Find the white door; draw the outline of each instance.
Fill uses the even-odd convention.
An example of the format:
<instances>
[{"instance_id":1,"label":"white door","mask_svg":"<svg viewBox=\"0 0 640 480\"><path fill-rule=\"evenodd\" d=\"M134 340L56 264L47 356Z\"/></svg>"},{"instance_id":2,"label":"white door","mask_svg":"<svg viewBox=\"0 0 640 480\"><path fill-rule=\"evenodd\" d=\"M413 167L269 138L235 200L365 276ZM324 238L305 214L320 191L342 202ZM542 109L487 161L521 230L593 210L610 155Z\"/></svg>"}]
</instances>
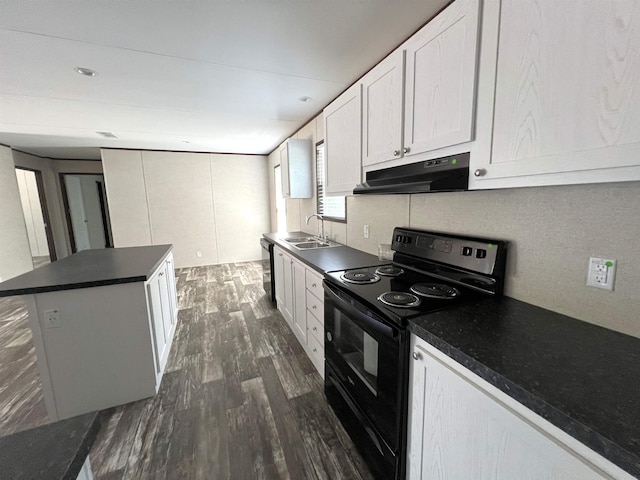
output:
<instances>
[{"instance_id":1,"label":"white door","mask_svg":"<svg viewBox=\"0 0 640 480\"><path fill-rule=\"evenodd\" d=\"M83 201L83 197L81 185L79 178L69 175L64 176L72 227L77 252L91 248L88 230L88 225Z\"/></svg>"}]
</instances>

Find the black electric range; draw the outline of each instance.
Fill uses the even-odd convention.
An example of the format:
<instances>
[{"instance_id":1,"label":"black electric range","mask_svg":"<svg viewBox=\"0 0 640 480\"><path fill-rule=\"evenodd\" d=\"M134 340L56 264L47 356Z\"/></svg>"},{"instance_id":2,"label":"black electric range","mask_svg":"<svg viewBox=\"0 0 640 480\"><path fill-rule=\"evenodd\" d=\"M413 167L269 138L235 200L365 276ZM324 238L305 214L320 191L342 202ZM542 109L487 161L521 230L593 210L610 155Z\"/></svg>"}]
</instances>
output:
<instances>
[{"instance_id":1,"label":"black electric range","mask_svg":"<svg viewBox=\"0 0 640 480\"><path fill-rule=\"evenodd\" d=\"M506 261L507 243L502 241L401 228L395 228L392 241L393 261L388 264L326 273L324 282L325 324L325 396L378 479L405 479L409 345L407 319L460 306L484 297L502 294Z\"/></svg>"},{"instance_id":2,"label":"black electric range","mask_svg":"<svg viewBox=\"0 0 640 480\"><path fill-rule=\"evenodd\" d=\"M325 279L344 290L375 311L402 326L406 326L407 319L427 313L449 308L476 300L484 295L502 295L507 244L503 241L482 239L396 228L393 237L392 249L395 253L391 264L326 273Z\"/></svg>"}]
</instances>

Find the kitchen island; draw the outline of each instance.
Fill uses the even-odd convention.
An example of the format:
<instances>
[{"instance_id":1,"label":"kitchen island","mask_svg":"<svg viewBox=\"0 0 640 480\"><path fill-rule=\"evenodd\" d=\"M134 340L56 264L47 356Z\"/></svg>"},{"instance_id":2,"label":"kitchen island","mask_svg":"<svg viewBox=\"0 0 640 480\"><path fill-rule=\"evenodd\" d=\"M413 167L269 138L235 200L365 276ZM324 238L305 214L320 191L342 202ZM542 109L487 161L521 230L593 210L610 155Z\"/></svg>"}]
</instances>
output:
<instances>
[{"instance_id":1,"label":"kitchen island","mask_svg":"<svg viewBox=\"0 0 640 480\"><path fill-rule=\"evenodd\" d=\"M0 296L22 295L27 305L45 403L50 420L58 420L138 400L154 395L159 387L176 326L176 296L172 249L169 245L83 251L9 280L0 284Z\"/></svg>"}]
</instances>

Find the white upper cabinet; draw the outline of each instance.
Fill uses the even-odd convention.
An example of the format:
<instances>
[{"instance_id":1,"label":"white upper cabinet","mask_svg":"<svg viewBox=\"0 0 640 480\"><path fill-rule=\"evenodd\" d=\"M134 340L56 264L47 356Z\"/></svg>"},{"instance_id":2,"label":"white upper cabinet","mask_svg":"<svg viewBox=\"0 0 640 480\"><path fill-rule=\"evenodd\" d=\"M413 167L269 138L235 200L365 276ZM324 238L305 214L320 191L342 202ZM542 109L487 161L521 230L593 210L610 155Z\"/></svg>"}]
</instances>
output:
<instances>
[{"instance_id":1,"label":"white upper cabinet","mask_svg":"<svg viewBox=\"0 0 640 480\"><path fill-rule=\"evenodd\" d=\"M283 197L287 198L310 198L313 196L312 173L312 150L310 140L289 138L281 148L280 153L280 159Z\"/></svg>"},{"instance_id":2,"label":"white upper cabinet","mask_svg":"<svg viewBox=\"0 0 640 480\"><path fill-rule=\"evenodd\" d=\"M357 82L324 109L324 121L326 169L326 178L325 193L333 195L350 195L356 185L361 183L361 143L362 103L361 84Z\"/></svg>"},{"instance_id":3,"label":"white upper cabinet","mask_svg":"<svg viewBox=\"0 0 640 480\"><path fill-rule=\"evenodd\" d=\"M640 65L640 24L640 2L629 0L583 2L579 1L531 0L524 2L517 0L485 1L479 84L479 117L485 122L479 126L477 155L472 155L472 188L490 188L635 180L640 179Z\"/></svg>"},{"instance_id":4,"label":"white upper cabinet","mask_svg":"<svg viewBox=\"0 0 640 480\"><path fill-rule=\"evenodd\" d=\"M400 49L393 53L370 71L361 79L362 87L362 165L367 166L376 164L402 156L402 129L404 65L404 51Z\"/></svg>"},{"instance_id":5,"label":"white upper cabinet","mask_svg":"<svg viewBox=\"0 0 640 480\"><path fill-rule=\"evenodd\" d=\"M404 155L409 156L470 141L473 137L476 72L478 42L479 0L457 0L436 17L405 43L406 59L404 126Z\"/></svg>"}]
</instances>

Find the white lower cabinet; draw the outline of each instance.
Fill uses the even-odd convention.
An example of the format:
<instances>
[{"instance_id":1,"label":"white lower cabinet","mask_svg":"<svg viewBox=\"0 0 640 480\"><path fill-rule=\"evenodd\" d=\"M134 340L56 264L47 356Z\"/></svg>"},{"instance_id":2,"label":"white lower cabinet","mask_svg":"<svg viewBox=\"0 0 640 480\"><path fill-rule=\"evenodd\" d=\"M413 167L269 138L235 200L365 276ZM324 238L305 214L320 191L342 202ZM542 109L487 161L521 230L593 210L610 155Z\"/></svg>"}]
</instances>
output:
<instances>
[{"instance_id":1,"label":"white lower cabinet","mask_svg":"<svg viewBox=\"0 0 640 480\"><path fill-rule=\"evenodd\" d=\"M153 336L154 354L154 365L157 378L157 384L159 385L166 363L176 325L176 295L175 278L173 266L173 257L171 253L152 276L145 284L149 303L149 313L151 320Z\"/></svg>"},{"instance_id":2,"label":"white lower cabinet","mask_svg":"<svg viewBox=\"0 0 640 480\"><path fill-rule=\"evenodd\" d=\"M622 470L445 355L423 340L412 335L411 350L408 433L407 464L407 479L502 479L509 480L570 479L581 480L611 478L633 478Z\"/></svg>"},{"instance_id":3,"label":"white lower cabinet","mask_svg":"<svg viewBox=\"0 0 640 480\"><path fill-rule=\"evenodd\" d=\"M276 291L276 295L277 307L289 325L292 327L293 323L294 301L292 267L293 258L280 247L274 246L274 264Z\"/></svg>"},{"instance_id":4,"label":"white lower cabinet","mask_svg":"<svg viewBox=\"0 0 640 480\"><path fill-rule=\"evenodd\" d=\"M292 267L292 277L294 296L294 312L292 322L292 328L297 338L303 346L307 344L307 331L305 291L305 279L306 267L299 261L294 258L291 265Z\"/></svg>"},{"instance_id":5,"label":"white lower cabinet","mask_svg":"<svg viewBox=\"0 0 640 480\"><path fill-rule=\"evenodd\" d=\"M77 480L93 480L94 478L90 462L90 458L88 455L76 479Z\"/></svg>"},{"instance_id":6,"label":"white lower cabinet","mask_svg":"<svg viewBox=\"0 0 640 480\"><path fill-rule=\"evenodd\" d=\"M276 290L276 299L279 310L316 368L324 378L324 318L322 276L311 269L281 248L275 245L274 249L275 261L274 266Z\"/></svg>"},{"instance_id":7,"label":"white lower cabinet","mask_svg":"<svg viewBox=\"0 0 640 480\"><path fill-rule=\"evenodd\" d=\"M306 351L313 364L324 379L324 292L322 286L323 278L312 270L306 269L306 302L307 336Z\"/></svg>"}]
</instances>

